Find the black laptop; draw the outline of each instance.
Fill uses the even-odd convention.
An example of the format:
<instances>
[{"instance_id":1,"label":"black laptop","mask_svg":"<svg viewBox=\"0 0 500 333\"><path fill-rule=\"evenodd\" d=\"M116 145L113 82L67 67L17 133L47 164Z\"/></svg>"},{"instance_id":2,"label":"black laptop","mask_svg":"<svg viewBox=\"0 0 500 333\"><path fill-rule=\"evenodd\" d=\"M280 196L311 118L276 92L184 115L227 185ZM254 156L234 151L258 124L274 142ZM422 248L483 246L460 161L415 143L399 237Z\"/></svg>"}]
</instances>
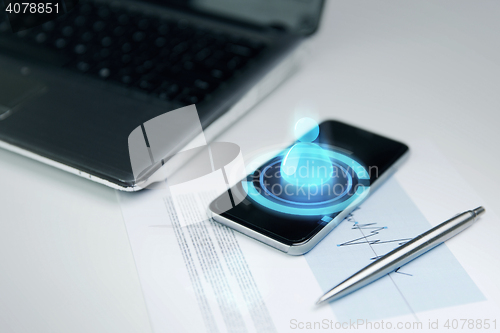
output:
<instances>
[{"instance_id":1,"label":"black laptop","mask_svg":"<svg viewBox=\"0 0 500 333\"><path fill-rule=\"evenodd\" d=\"M214 0L172 1L162 0L140 1L74 1L70 4L60 0L60 14L55 19L24 29L14 25L4 9L11 1L6 1L0 13L0 147L15 152L118 189L132 191L137 189L131 167L127 141L129 134L141 124L168 111L195 104L205 136L211 140L263 98L292 73L299 61L301 42L317 30L323 4L323 0Z\"/></svg>"}]
</instances>

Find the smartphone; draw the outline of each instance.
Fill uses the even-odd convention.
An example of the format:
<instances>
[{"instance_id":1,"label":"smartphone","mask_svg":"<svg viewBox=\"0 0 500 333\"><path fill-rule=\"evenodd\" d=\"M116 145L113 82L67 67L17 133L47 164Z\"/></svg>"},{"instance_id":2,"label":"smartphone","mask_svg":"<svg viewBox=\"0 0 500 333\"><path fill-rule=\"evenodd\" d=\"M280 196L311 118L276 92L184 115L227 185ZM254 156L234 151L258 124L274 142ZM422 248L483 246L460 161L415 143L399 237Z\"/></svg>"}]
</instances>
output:
<instances>
[{"instance_id":1,"label":"smartphone","mask_svg":"<svg viewBox=\"0 0 500 333\"><path fill-rule=\"evenodd\" d=\"M232 205L227 207L227 195L223 195L214 200L209 207L215 220L246 235L291 255L301 255L309 251L332 230L371 193L387 179L408 156L409 148L405 144L341 122L331 120L319 124L319 134L313 142L305 144L298 142L264 162L240 182L228 190ZM304 167L301 173L296 170L295 175L301 174L306 177L290 179L289 172L285 169L288 165ZM290 163L293 149L299 152L299 162ZM318 180L318 174L326 175ZM314 165L318 168L315 173Z\"/></svg>"}]
</instances>

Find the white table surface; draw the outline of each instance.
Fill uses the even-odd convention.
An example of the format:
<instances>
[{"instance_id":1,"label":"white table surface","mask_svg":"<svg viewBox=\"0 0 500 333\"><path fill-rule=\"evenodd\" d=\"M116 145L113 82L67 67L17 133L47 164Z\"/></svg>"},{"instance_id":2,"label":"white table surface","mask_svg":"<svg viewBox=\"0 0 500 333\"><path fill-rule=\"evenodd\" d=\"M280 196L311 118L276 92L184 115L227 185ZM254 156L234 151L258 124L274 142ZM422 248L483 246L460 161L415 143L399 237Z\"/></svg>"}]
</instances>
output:
<instances>
[{"instance_id":1,"label":"white table surface","mask_svg":"<svg viewBox=\"0 0 500 333\"><path fill-rule=\"evenodd\" d=\"M429 138L482 198L487 209L498 212L500 177L498 170L500 163L500 1L327 1L321 29L312 41L310 59L300 71L223 135L220 139L237 143L247 153L270 144L291 142L293 122L306 106L319 119L336 118L406 142L421 138ZM0 151L0 332L151 332L146 308L116 194L113 190L6 151Z\"/></svg>"}]
</instances>

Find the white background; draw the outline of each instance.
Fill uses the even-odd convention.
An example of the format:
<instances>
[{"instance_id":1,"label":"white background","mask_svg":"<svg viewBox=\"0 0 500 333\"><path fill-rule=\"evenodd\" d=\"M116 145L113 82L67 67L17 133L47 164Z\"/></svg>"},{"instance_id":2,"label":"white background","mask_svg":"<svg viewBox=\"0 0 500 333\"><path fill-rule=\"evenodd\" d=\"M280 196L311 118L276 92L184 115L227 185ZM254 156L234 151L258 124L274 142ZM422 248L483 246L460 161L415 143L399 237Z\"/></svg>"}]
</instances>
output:
<instances>
[{"instance_id":1,"label":"white background","mask_svg":"<svg viewBox=\"0 0 500 333\"><path fill-rule=\"evenodd\" d=\"M268 145L292 141L292 127L297 116L296 107L312 106L318 120L334 118L407 142L421 138L430 139L481 197L489 211L498 210L500 179L498 171L500 135L500 1L331 1L327 0L322 27L312 41L309 59L300 71L227 132L219 139L238 143L246 154ZM0 152L0 332L150 332L150 325L120 209L114 190L105 187L5 151Z\"/></svg>"}]
</instances>

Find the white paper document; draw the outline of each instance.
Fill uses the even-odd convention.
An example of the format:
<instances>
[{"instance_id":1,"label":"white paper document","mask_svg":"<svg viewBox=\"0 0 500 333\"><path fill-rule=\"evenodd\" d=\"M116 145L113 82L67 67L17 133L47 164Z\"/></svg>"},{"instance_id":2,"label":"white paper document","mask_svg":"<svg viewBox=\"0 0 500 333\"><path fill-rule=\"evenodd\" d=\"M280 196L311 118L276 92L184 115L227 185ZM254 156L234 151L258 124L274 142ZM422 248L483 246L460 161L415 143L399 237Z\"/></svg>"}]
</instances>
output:
<instances>
[{"instance_id":1,"label":"white paper document","mask_svg":"<svg viewBox=\"0 0 500 333\"><path fill-rule=\"evenodd\" d=\"M447 194L446 200L451 200L453 188L443 189L444 183L460 181L454 173L448 172L446 163L436 158L425 161L427 155L420 152L435 149L427 144L411 146L415 156L407 163L423 163L430 169L430 174L444 172L438 191L432 191L423 197L411 175L416 172L410 167L389 180L312 250L304 256L289 256L207 218L203 222L187 224L181 222L188 215L204 214L196 209L189 210L189 200L181 204L183 208L179 213L180 204L161 191L148 190L135 194L119 193L122 210L154 332L284 332L304 329L329 330L339 329L360 331L372 328L367 323L391 322L391 329L404 328L407 323L422 331L432 330L435 321L440 319L440 328L456 314L466 314L468 319L482 319L498 320L498 289L491 290L490 279L480 277L467 262L471 259L462 253L457 258L446 243L385 277L335 302L318 307L313 304L327 290L386 253L442 221L438 219L429 223L427 214L452 216L460 211L448 211L456 206L443 204L436 209L431 202L439 201L442 194ZM471 196L463 210L470 209L481 204L477 197ZM210 200L209 194L196 200ZM491 215L486 221L490 223L495 217ZM475 235L471 240L478 241Z\"/></svg>"}]
</instances>

